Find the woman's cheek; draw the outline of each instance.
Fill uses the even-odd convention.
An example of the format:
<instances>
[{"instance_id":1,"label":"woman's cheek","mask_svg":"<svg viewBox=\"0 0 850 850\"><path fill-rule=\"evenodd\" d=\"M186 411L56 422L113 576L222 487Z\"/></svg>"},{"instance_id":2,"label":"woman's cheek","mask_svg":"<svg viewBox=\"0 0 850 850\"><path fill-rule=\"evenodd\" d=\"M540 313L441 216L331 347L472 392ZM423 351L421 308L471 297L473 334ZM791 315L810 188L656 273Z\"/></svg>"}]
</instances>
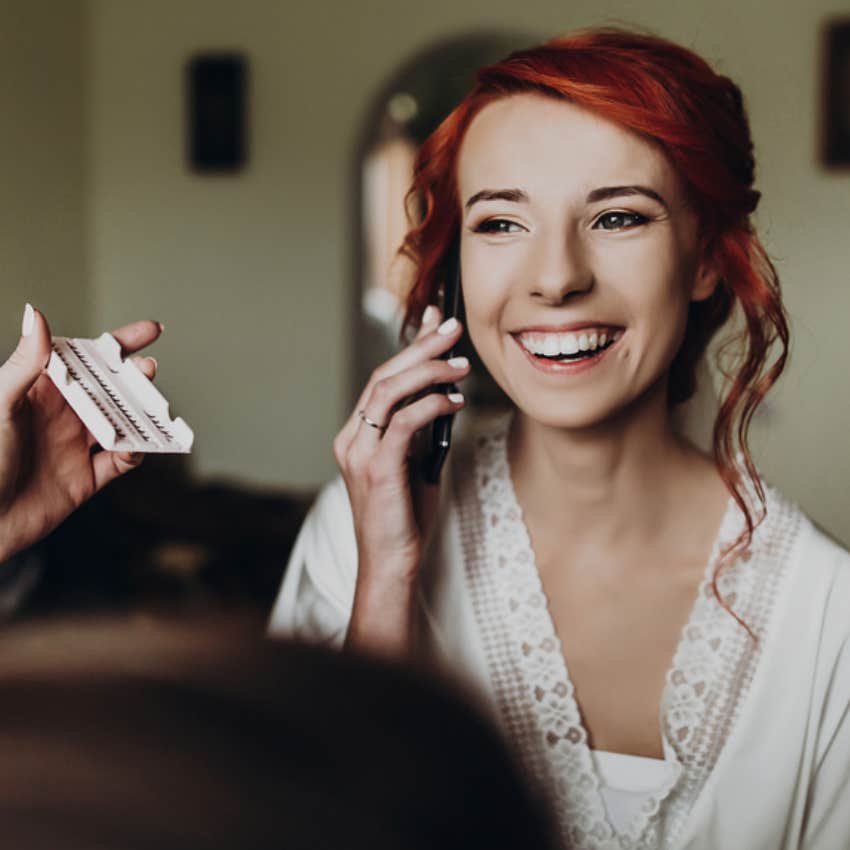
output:
<instances>
[{"instance_id":1,"label":"woman's cheek","mask_svg":"<svg viewBox=\"0 0 850 850\"><path fill-rule=\"evenodd\" d=\"M462 284L466 319L466 328L473 346L489 371L493 368L500 343L504 310L506 301L498 284L493 287L477 276L473 281L464 280Z\"/></svg>"},{"instance_id":2,"label":"woman's cheek","mask_svg":"<svg viewBox=\"0 0 850 850\"><path fill-rule=\"evenodd\" d=\"M484 358L484 352L488 346L487 342L488 330L493 327L497 320L497 315L493 299L487 297L487 293L475 286L469 288L464 281L463 290L467 332L477 352Z\"/></svg>"},{"instance_id":3,"label":"woman's cheek","mask_svg":"<svg viewBox=\"0 0 850 850\"><path fill-rule=\"evenodd\" d=\"M504 252L490 246L489 248L473 241L464 254L462 266L462 288L468 324L484 325L491 324L497 319L499 311L509 289L509 282L506 278L504 263Z\"/></svg>"}]
</instances>

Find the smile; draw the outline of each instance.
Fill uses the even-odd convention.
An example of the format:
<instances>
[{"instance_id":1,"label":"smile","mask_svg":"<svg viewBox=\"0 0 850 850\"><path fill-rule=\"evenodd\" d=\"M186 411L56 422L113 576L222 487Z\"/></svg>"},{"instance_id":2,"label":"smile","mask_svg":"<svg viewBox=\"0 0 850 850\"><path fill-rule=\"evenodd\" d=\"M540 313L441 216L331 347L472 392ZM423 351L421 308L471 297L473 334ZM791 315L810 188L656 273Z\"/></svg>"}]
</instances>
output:
<instances>
[{"instance_id":1,"label":"smile","mask_svg":"<svg viewBox=\"0 0 850 850\"><path fill-rule=\"evenodd\" d=\"M579 333L563 333L532 331L516 333L511 335L528 360L539 370L550 373L574 373L596 365L603 359L608 350L618 343L624 332L622 328L601 327L584 329Z\"/></svg>"}]
</instances>

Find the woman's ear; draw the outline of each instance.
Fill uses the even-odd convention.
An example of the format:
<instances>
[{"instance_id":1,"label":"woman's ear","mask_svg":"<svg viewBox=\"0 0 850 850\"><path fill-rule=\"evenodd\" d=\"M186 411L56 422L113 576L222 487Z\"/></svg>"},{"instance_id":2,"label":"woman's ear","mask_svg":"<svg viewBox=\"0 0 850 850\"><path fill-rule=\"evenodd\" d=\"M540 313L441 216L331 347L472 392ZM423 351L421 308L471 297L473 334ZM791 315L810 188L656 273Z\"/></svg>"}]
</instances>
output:
<instances>
[{"instance_id":1,"label":"woman's ear","mask_svg":"<svg viewBox=\"0 0 850 850\"><path fill-rule=\"evenodd\" d=\"M691 294L691 300L696 302L706 300L712 296L720 281L720 273L713 258L709 252L705 251L696 271L693 288Z\"/></svg>"}]
</instances>

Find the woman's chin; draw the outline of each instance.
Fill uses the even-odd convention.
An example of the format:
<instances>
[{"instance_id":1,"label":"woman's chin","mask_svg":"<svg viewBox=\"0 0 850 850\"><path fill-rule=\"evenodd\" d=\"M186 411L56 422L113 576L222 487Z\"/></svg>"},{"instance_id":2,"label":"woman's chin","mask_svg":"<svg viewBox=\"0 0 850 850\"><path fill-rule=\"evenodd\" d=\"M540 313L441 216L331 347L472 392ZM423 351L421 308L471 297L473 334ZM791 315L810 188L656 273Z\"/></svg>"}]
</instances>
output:
<instances>
[{"instance_id":1,"label":"woman's chin","mask_svg":"<svg viewBox=\"0 0 850 850\"><path fill-rule=\"evenodd\" d=\"M520 414L536 424L549 428L577 431L589 430L608 422L614 412L610 407L599 403L587 403L577 406L574 399L559 399L553 402L548 402L541 400L515 399L515 403Z\"/></svg>"}]
</instances>

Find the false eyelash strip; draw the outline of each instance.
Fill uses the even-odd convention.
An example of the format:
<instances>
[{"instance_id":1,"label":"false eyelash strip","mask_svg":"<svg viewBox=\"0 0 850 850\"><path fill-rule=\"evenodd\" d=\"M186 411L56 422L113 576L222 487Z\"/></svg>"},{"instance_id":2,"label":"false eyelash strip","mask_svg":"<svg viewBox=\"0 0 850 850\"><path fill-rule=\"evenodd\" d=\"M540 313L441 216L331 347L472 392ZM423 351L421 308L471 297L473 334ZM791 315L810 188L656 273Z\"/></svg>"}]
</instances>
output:
<instances>
[{"instance_id":1,"label":"false eyelash strip","mask_svg":"<svg viewBox=\"0 0 850 850\"><path fill-rule=\"evenodd\" d=\"M112 386L107 382L102 374L74 341L68 339L68 347L84 367L87 375L96 383L102 392L101 397L106 396L104 403L110 407L120 421L129 426L127 430L131 430L142 440L151 440L150 436L132 413Z\"/></svg>"},{"instance_id":2,"label":"false eyelash strip","mask_svg":"<svg viewBox=\"0 0 850 850\"><path fill-rule=\"evenodd\" d=\"M47 373L74 411L103 448L110 451L154 452L159 453L189 453L195 436L183 419L170 417L168 401L131 360L122 359L120 344L109 334L104 334L97 339L53 338L53 349L47 369Z\"/></svg>"}]
</instances>

